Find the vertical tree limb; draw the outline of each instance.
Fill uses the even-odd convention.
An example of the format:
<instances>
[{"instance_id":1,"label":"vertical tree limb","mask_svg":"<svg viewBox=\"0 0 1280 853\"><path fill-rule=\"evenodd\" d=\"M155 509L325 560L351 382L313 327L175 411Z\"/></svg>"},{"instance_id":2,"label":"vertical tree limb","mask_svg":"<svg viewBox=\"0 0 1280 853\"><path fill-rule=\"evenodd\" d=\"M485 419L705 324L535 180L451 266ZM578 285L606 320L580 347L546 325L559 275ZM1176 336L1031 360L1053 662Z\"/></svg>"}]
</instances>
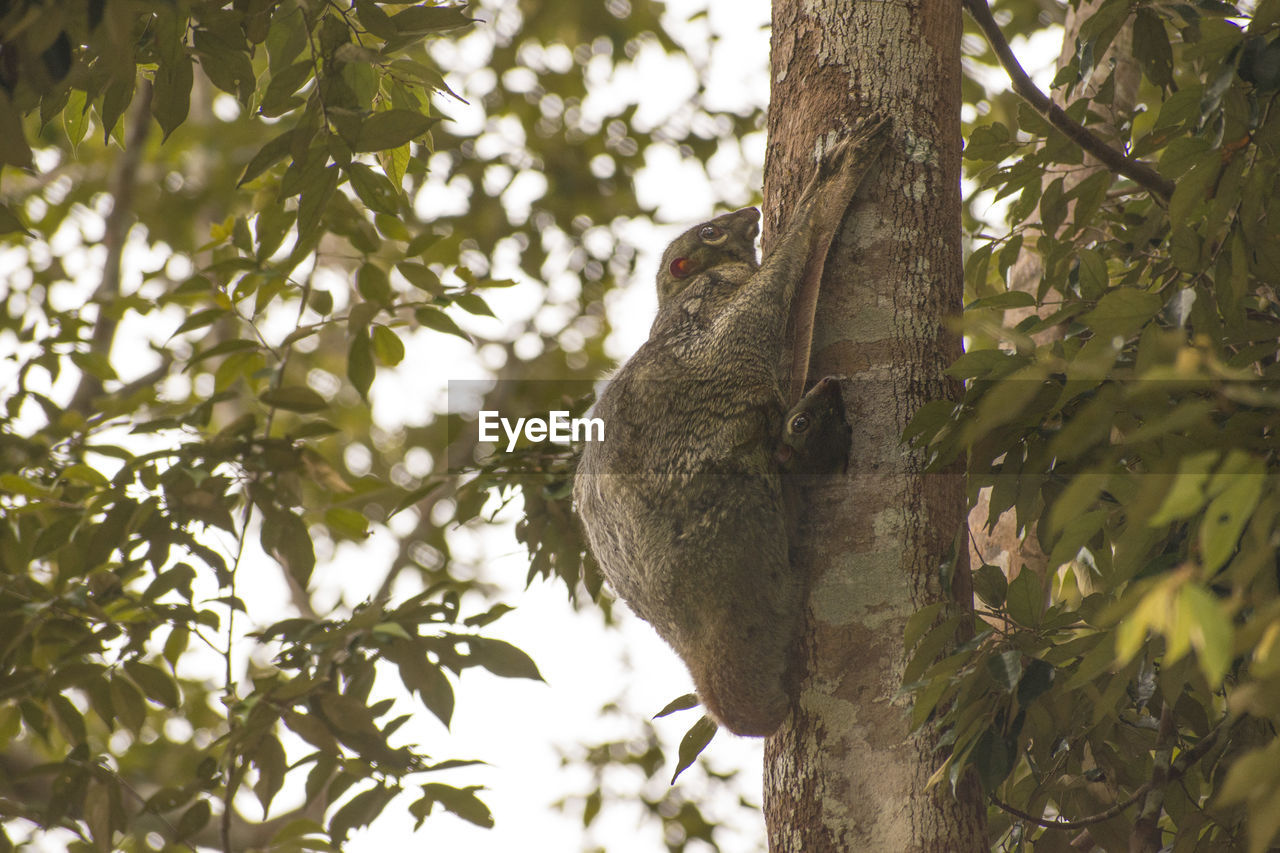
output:
<instances>
[{"instance_id":1,"label":"vertical tree limb","mask_svg":"<svg viewBox=\"0 0 1280 853\"><path fill-rule=\"evenodd\" d=\"M140 82L130 109L125 135L124 149L116 163L110 182L112 207L106 217L103 243L108 251L101 280L90 302L99 306L89 342L89 354L108 361L120 320L113 313L113 303L121 294L123 253L129 232L135 220L133 209L137 175L145 150L151 122L152 83L144 77ZM103 394L103 382L97 377L84 371L67 408L86 416L92 414L93 399Z\"/></svg>"}]
</instances>

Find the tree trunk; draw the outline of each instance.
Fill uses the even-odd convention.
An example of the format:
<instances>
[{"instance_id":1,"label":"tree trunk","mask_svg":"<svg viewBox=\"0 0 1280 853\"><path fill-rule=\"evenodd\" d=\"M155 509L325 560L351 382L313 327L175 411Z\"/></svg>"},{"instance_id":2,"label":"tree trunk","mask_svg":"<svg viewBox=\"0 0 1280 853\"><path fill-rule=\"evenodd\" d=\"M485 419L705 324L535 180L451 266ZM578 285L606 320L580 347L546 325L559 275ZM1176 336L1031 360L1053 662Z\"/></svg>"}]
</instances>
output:
<instances>
[{"instance_id":1,"label":"tree trunk","mask_svg":"<svg viewBox=\"0 0 1280 853\"><path fill-rule=\"evenodd\" d=\"M925 785L938 762L933 731L909 735L907 703L896 697L907 655L903 645L904 623L914 611L946 597L939 574L965 518L960 474L922 474L922 458L903 449L898 436L919 405L952 392L942 371L958 355L960 342L944 325L944 318L959 313L962 288L960 206L960 5L940 0L888 4L834 0L774 0L772 90L765 189L766 244L803 188L824 134L836 139L859 117L877 111L891 116L892 127L886 151L859 193L828 256L815 327L810 375L847 374L846 399L855 436L849 475L813 490L810 515L794 559L811 580L804 666L793 717L765 748L765 812L772 851L985 851L984 810L975 786L962 784L957 800L943 784L928 792Z\"/></svg>"}]
</instances>

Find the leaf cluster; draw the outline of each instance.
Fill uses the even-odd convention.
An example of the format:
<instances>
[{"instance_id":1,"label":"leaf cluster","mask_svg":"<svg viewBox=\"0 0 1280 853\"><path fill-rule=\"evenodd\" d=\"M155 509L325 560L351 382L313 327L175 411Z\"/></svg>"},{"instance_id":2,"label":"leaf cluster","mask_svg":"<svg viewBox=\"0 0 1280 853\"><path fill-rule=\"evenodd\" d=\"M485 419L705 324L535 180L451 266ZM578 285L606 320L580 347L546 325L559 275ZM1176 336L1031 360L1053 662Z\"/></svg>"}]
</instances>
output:
<instances>
[{"instance_id":1,"label":"leaf cluster","mask_svg":"<svg viewBox=\"0 0 1280 853\"><path fill-rule=\"evenodd\" d=\"M423 391L413 413L374 418L373 407L405 388L448 379L457 353L480 354L503 375L484 407L534 412L560 406L561 388L533 376L594 377L604 368L605 294L633 272L635 253L620 234L628 219L643 213L630 181L656 143L706 160L730 133L755 131L759 116L717 112L700 94L657 125L634 126L638 101L586 109L591 80L607 79L652 45L673 50L658 3L496 3L478 12L457 5L283 0L117 4L18 0L0 7L0 344L9 365L0 420L0 572L0 765L0 820L41 828L81 850L142 844L151 832L173 845L235 849L330 849L406 791L417 819L447 810L483 827L493 820L474 786L420 780L416 774L460 768L444 738L426 748L402 743L406 692L447 725L460 670L477 667L508 678L537 676L524 652L478 632L508 611L482 567L454 556L454 530L489 523L485 503L521 496L528 513L519 533L535 558L530 578L551 577L596 596L601 584L568 517L567 457L483 459L465 419ZM374 538L393 545L370 600L322 612L312 595L345 554ZM269 626L256 621L245 574L279 574L295 614ZM282 812L277 795L291 776L305 786L308 802Z\"/></svg>"},{"instance_id":2,"label":"leaf cluster","mask_svg":"<svg viewBox=\"0 0 1280 853\"><path fill-rule=\"evenodd\" d=\"M913 723L939 725L947 757L934 780L958 784L971 770L994 801L992 824L1010 844L1062 849L1082 831L1104 849L1124 849L1152 790L1160 828L1176 850L1268 849L1276 832L1277 769L1259 758L1274 751L1274 727L1280 713L1272 642L1280 609L1276 554L1280 501L1275 434L1280 417L1279 304L1275 292L1275 182L1280 170L1280 125L1271 55L1280 33L1280 3L1262 2L1249 13L1226 3L1148 4L1107 3L1085 14L1076 48L1054 80L1069 115L1156 169L1176 186L1167 203L1094 164L1028 105L1004 102L973 130L964 157L979 188L1008 201L1006 233L978 239L966 265L966 352L949 370L964 387L961 400L930 403L917 414L905 435L940 470L960 460L967 469L971 501L989 500L988 527L1012 516L1021 544L1009 566L979 565L973 573L977 617L931 609L914 618L906 640L915 650L904 679L914 696ZM1118 64L1102 59L1119 39L1127 39L1142 79L1127 91ZM1026 289L1006 286L1029 254L1042 271Z\"/></svg>"}]
</instances>

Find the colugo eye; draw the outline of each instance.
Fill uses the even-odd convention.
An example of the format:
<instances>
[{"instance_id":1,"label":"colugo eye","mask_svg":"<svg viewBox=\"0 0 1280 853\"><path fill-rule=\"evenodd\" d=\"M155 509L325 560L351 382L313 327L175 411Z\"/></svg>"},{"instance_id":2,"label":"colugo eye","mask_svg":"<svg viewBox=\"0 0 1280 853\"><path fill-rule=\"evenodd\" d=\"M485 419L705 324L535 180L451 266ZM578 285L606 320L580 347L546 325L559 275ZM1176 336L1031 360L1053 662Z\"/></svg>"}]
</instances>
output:
<instances>
[{"instance_id":1,"label":"colugo eye","mask_svg":"<svg viewBox=\"0 0 1280 853\"><path fill-rule=\"evenodd\" d=\"M793 433L803 433L810 427L810 417L804 413L800 413L791 419L790 428Z\"/></svg>"},{"instance_id":2,"label":"colugo eye","mask_svg":"<svg viewBox=\"0 0 1280 853\"><path fill-rule=\"evenodd\" d=\"M698 234L699 238L705 242L712 243L719 242L724 239L725 233L722 229L717 226L710 224L706 224L699 229Z\"/></svg>"}]
</instances>

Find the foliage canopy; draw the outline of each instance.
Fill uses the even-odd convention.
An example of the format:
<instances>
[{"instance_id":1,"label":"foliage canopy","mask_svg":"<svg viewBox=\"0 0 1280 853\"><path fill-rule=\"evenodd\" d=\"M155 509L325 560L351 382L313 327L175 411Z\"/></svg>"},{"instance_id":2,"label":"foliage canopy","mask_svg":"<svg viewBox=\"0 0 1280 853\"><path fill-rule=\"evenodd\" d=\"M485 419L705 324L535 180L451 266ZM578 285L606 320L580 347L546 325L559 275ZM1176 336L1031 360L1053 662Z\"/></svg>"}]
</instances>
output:
<instances>
[{"instance_id":1,"label":"foliage canopy","mask_svg":"<svg viewBox=\"0 0 1280 853\"><path fill-rule=\"evenodd\" d=\"M950 752L936 779L953 783L971 768L993 800L992 829L1006 849L1065 850L1083 834L1101 849L1266 850L1276 836L1280 781L1276 649L1280 491L1277 477L1278 369L1276 181L1280 168L1280 113L1273 112L1280 83L1280 2L1238 7L1212 0L1190 4L1080 3L1079 37L1053 81L1068 114L1132 158L1154 163L1161 180L1146 188L1099 167L1040 113L1011 96L994 99L969 136L965 159L979 190L1008 201L1007 232L979 237L967 265L966 353L950 369L966 388L960 404L933 403L918 413L907 434L940 468L963 458L974 503L989 488L988 525L1013 511L1020 543L1008 566L975 565L978 618L919 613L907 638L917 649L907 671L916 724L937 719ZM973 638L939 661L936 656L960 623L973 625ZM1008 285L1030 254L1039 266L1021 287Z\"/></svg>"},{"instance_id":2,"label":"foliage canopy","mask_svg":"<svg viewBox=\"0 0 1280 853\"><path fill-rule=\"evenodd\" d=\"M642 215L631 181L655 144L704 161L721 145L718 135L751 133L756 119L710 108L700 92L670 115L638 123L635 102L591 100L589 86L631 71L642 52L676 50L657 3L491 2L476 10L454 5L302 0L77 2L0 2L0 340L9 363L0 440L0 819L67 831L75 848L333 849L401 794L418 823L442 809L483 827L494 821L475 786L450 781L477 757L453 757L448 742L408 745L396 732L421 707L448 725L461 671L477 668L503 678L541 678L528 654L485 633L508 610L493 579L454 551L450 528L480 522L491 488L527 485L525 535L535 553L534 574L561 578L572 596L589 583L576 534L539 528L538 508L563 509L546 461L459 478L477 460L475 431L444 406L452 358L484 362L507 380L489 392L491 408L556 409L557 388L521 377L592 378L604 369L602 295L633 270L634 252L621 236L629 218ZM313 600L316 575L347 546L381 543L389 554L369 600L327 611ZM293 615L259 624L246 616L244 573L265 570L260 552L274 558L290 591ZM647 804L677 849L713 826L674 791ZM584 760L601 779L616 764L661 776L662 755L649 736ZM426 352L435 363L418 366L416 414L373 418L378 386L406 385L406 365ZM296 809L273 807L288 778L308 803ZM589 825L602 801L587 801Z\"/></svg>"}]
</instances>

